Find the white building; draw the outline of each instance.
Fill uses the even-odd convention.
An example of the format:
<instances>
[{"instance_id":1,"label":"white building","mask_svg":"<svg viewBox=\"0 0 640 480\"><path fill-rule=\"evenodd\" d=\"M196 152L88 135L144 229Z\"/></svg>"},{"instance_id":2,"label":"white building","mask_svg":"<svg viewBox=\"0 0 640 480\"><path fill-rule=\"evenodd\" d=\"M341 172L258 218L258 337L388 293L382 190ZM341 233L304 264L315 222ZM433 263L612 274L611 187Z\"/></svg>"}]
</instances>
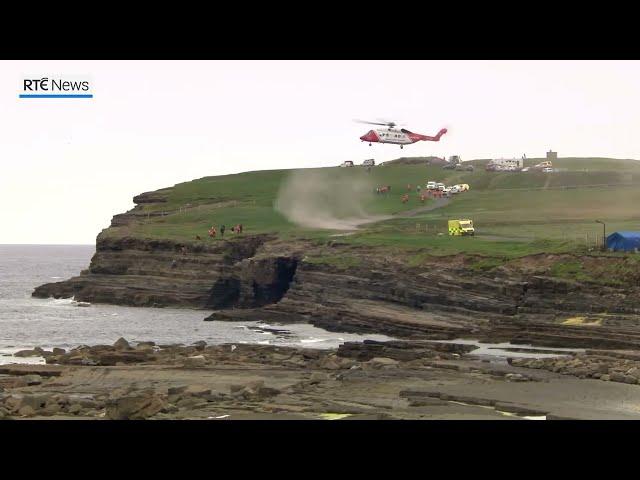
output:
<instances>
[{"instance_id":1,"label":"white building","mask_svg":"<svg viewBox=\"0 0 640 480\"><path fill-rule=\"evenodd\" d=\"M510 159L506 159L500 158L502 159L494 159L489 163L498 168L495 169L513 170L521 170L524 166L524 161L521 157L520 159L514 158Z\"/></svg>"}]
</instances>

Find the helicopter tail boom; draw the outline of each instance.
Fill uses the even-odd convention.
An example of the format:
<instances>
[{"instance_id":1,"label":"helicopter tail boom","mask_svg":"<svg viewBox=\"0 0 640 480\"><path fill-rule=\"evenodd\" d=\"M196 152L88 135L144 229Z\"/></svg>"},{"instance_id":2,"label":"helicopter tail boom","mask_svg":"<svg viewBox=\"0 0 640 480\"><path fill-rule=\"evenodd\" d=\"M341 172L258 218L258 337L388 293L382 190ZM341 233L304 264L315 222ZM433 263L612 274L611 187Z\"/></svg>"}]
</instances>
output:
<instances>
[{"instance_id":1,"label":"helicopter tail boom","mask_svg":"<svg viewBox=\"0 0 640 480\"><path fill-rule=\"evenodd\" d=\"M446 134L448 129L443 128L434 136L430 136L411 132L403 129L403 133L406 133L413 142L420 141L439 141L442 135Z\"/></svg>"}]
</instances>

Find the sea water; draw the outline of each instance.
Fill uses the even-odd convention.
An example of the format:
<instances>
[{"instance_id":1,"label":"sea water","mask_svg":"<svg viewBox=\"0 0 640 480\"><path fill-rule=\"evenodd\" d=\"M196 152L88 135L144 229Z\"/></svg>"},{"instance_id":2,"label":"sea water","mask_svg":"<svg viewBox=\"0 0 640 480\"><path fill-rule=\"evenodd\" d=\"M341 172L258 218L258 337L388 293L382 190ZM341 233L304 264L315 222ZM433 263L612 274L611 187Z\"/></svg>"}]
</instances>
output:
<instances>
[{"instance_id":1,"label":"sea water","mask_svg":"<svg viewBox=\"0 0 640 480\"><path fill-rule=\"evenodd\" d=\"M42 284L64 280L77 275L88 266L96 247L89 245L0 245L0 363L43 363L41 358L15 358L11 354L22 349L30 349L37 346L47 349L58 347L67 349L82 345L112 344L121 336L131 342L153 341L159 344L190 344L201 339L210 344L233 343L249 343L324 349L334 348L347 341L361 341L365 339L388 340L384 335L362 335L330 332L305 324L274 326L261 322L239 322L203 321L212 311L191 309L131 307L97 304L84 307L71 299L38 299L31 296L34 288Z\"/></svg>"}]
</instances>

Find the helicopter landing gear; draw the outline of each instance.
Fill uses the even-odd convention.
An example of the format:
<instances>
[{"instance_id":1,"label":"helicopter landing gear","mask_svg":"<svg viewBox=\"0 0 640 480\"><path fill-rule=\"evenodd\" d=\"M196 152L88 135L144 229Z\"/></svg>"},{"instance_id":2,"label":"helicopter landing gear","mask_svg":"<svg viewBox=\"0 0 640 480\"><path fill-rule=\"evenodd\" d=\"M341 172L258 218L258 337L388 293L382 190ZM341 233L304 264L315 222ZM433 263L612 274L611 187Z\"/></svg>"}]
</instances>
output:
<instances>
[{"instance_id":1,"label":"helicopter landing gear","mask_svg":"<svg viewBox=\"0 0 640 480\"><path fill-rule=\"evenodd\" d=\"M403 149L403 145L400 145L400 148Z\"/></svg>"}]
</instances>

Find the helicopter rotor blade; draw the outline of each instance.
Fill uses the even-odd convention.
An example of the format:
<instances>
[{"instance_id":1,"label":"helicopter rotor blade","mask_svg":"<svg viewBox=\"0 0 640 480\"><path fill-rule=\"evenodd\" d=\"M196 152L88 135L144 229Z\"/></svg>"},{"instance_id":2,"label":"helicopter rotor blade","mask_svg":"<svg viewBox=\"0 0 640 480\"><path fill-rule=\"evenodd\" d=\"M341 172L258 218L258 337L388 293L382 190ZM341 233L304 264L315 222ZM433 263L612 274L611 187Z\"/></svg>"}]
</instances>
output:
<instances>
[{"instance_id":1,"label":"helicopter rotor blade","mask_svg":"<svg viewBox=\"0 0 640 480\"><path fill-rule=\"evenodd\" d=\"M378 121L383 122L384 122L384 124L391 127L398 126L400 125L396 122L385 119L379 118L377 118Z\"/></svg>"},{"instance_id":2,"label":"helicopter rotor blade","mask_svg":"<svg viewBox=\"0 0 640 480\"><path fill-rule=\"evenodd\" d=\"M380 125L384 126L388 125L388 123L374 122L362 120L356 119L353 121L360 123L376 125Z\"/></svg>"}]
</instances>

